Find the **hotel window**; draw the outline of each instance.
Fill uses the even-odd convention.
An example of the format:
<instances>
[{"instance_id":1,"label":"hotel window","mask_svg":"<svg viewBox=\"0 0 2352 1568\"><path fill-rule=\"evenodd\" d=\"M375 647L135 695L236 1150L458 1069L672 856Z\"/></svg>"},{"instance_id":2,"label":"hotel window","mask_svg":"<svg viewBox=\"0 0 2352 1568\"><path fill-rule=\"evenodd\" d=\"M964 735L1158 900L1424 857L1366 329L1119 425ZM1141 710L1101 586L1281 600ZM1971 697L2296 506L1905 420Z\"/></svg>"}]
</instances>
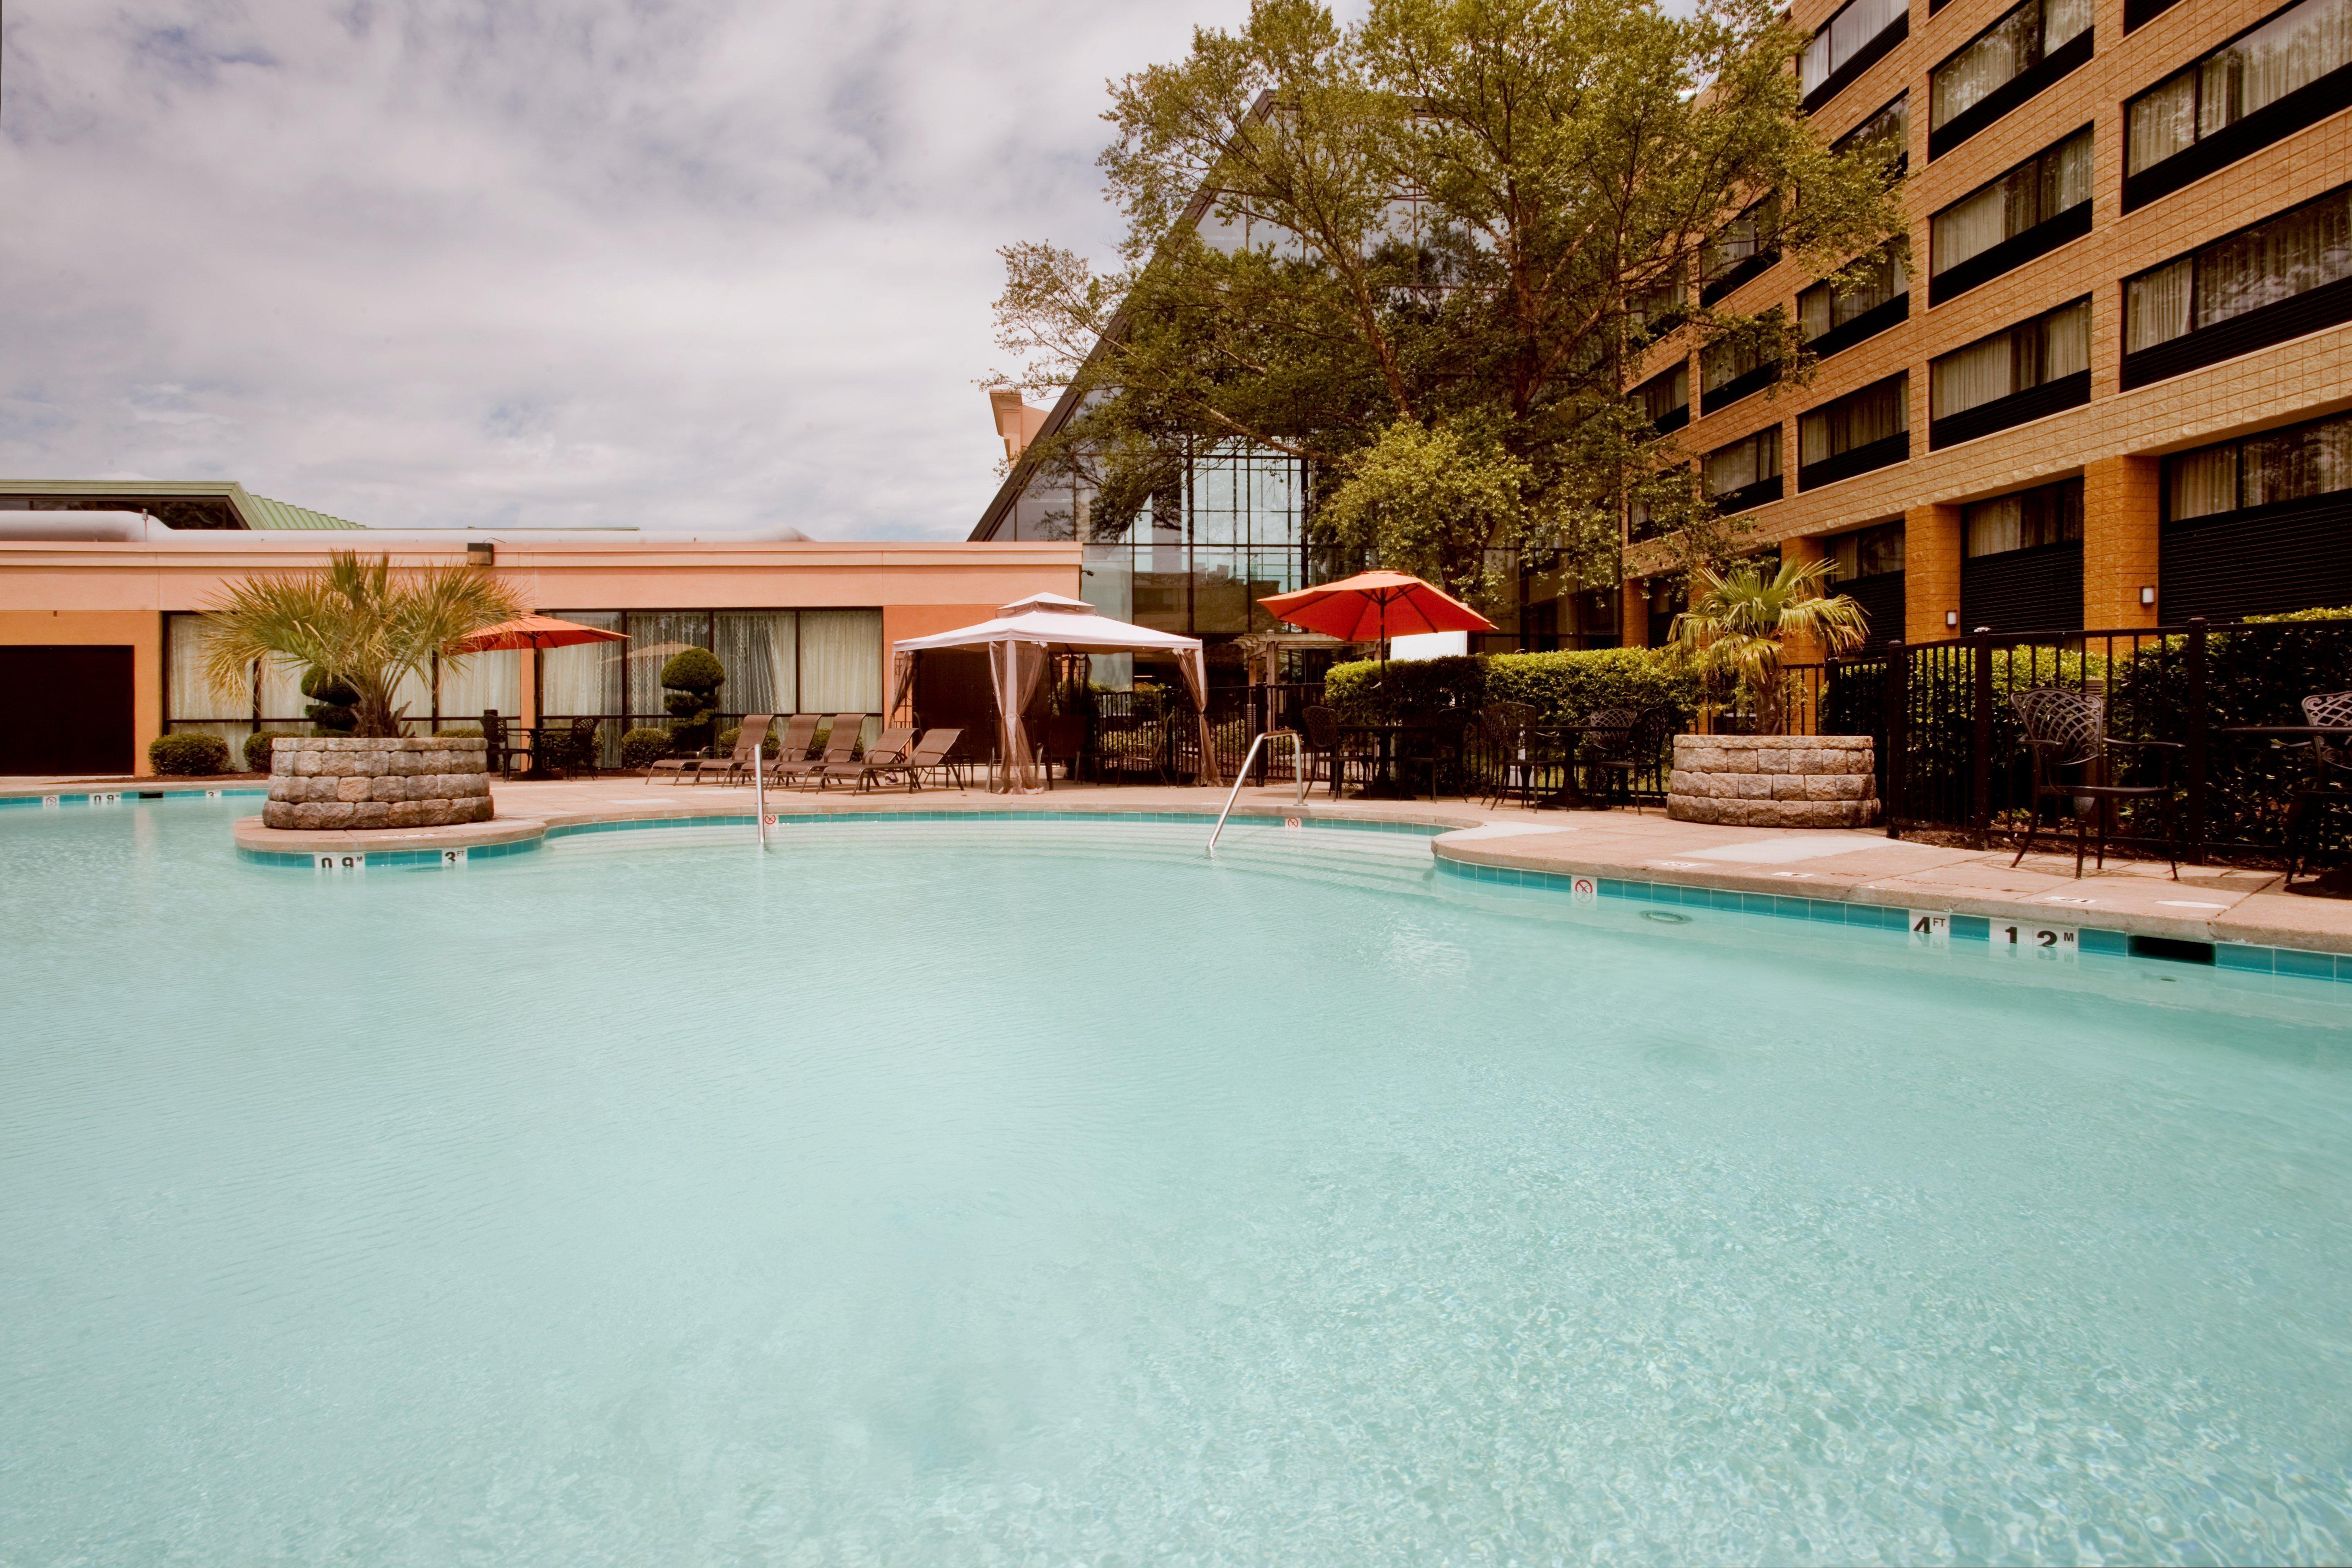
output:
<instances>
[{"instance_id":1,"label":"hotel window","mask_svg":"<svg viewBox=\"0 0 2352 1568\"><path fill-rule=\"evenodd\" d=\"M1908 125L1906 91L1835 142L1832 150L1841 155L1885 147L1891 159L1891 173L1897 177L1907 172Z\"/></svg>"},{"instance_id":2,"label":"hotel window","mask_svg":"<svg viewBox=\"0 0 2352 1568\"><path fill-rule=\"evenodd\" d=\"M1906 460L1909 457L1907 373L1900 373L1805 413L1799 418L1799 489L1802 491Z\"/></svg>"},{"instance_id":3,"label":"hotel window","mask_svg":"<svg viewBox=\"0 0 2352 1568\"><path fill-rule=\"evenodd\" d=\"M1901 322L1908 314L1908 239L1899 237L1874 255L1864 280L1843 289L1826 279L1812 285L1798 295L1798 322L1810 348L1816 356L1827 358Z\"/></svg>"},{"instance_id":4,"label":"hotel window","mask_svg":"<svg viewBox=\"0 0 2352 1568\"><path fill-rule=\"evenodd\" d=\"M1639 290L1628 300L1627 307L1638 340L1656 341L1681 325L1687 313L1687 279L1679 267L1670 277L1644 289Z\"/></svg>"},{"instance_id":5,"label":"hotel window","mask_svg":"<svg viewBox=\"0 0 2352 1568\"><path fill-rule=\"evenodd\" d=\"M1801 57L1799 69L1804 109L1811 113L1828 102L1866 69L1908 36L1908 0L1851 0L1812 37Z\"/></svg>"},{"instance_id":6,"label":"hotel window","mask_svg":"<svg viewBox=\"0 0 2352 1568\"><path fill-rule=\"evenodd\" d=\"M2091 231L2094 131L2087 125L2061 142L2029 158L1936 214L1931 221L1930 306L1939 304Z\"/></svg>"},{"instance_id":7,"label":"hotel window","mask_svg":"<svg viewBox=\"0 0 2352 1568\"><path fill-rule=\"evenodd\" d=\"M1709 496L1722 513L1734 513L1782 499L1781 428L1776 425L1710 452L1705 468Z\"/></svg>"},{"instance_id":8,"label":"hotel window","mask_svg":"<svg viewBox=\"0 0 2352 1568\"><path fill-rule=\"evenodd\" d=\"M1765 351L1750 342L1721 341L1708 344L1701 353L1702 393L1700 414L1713 413L1779 381L1781 368L1778 360L1765 358ZM1769 315L1783 321L1777 306Z\"/></svg>"},{"instance_id":9,"label":"hotel window","mask_svg":"<svg viewBox=\"0 0 2352 1568\"><path fill-rule=\"evenodd\" d=\"M1858 651L1873 653L1904 634L1906 611L1905 579L1905 525L1898 520L1839 535L1824 541L1825 555L1832 564L1835 590L1853 599L1864 613L1867 630Z\"/></svg>"},{"instance_id":10,"label":"hotel window","mask_svg":"<svg viewBox=\"0 0 2352 1568\"><path fill-rule=\"evenodd\" d=\"M2250 509L2306 500L2352 489L2352 416L2340 416L2173 456L2165 459L2164 513L2167 522L2192 521Z\"/></svg>"},{"instance_id":11,"label":"hotel window","mask_svg":"<svg viewBox=\"0 0 2352 1568\"><path fill-rule=\"evenodd\" d=\"M1633 395L1661 434L1686 426L1690 416L1690 383L1688 360L1678 360L1670 369L1643 384Z\"/></svg>"},{"instance_id":12,"label":"hotel window","mask_svg":"<svg viewBox=\"0 0 2352 1568\"><path fill-rule=\"evenodd\" d=\"M2084 298L1939 357L1931 363L1930 449L1938 449L2088 402L2090 301Z\"/></svg>"},{"instance_id":13,"label":"hotel window","mask_svg":"<svg viewBox=\"0 0 2352 1568\"><path fill-rule=\"evenodd\" d=\"M2126 147L2122 209L2131 211L2352 104L2352 0L2300 0L2131 100L2126 107Z\"/></svg>"},{"instance_id":14,"label":"hotel window","mask_svg":"<svg viewBox=\"0 0 2352 1568\"><path fill-rule=\"evenodd\" d=\"M1931 79L1929 158L1940 157L2089 59L2093 46L2093 0L2025 0L1937 68Z\"/></svg>"},{"instance_id":15,"label":"hotel window","mask_svg":"<svg viewBox=\"0 0 2352 1568\"><path fill-rule=\"evenodd\" d=\"M2352 186L2346 186L2124 281L2125 338L2121 385L2134 387L2294 338L2352 318Z\"/></svg>"},{"instance_id":16,"label":"hotel window","mask_svg":"<svg viewBox=\"0 0 2352 1568\"><path fill-rule=\"evenodd\" d=\"M2340 415L2168 457L2163 466L2163 514L2158 568L2166 621L2175 624L2196 616L2219 620L2352 603L2352 415Z\"/></svg>"},{"instance_id":17,"label":"hotel window","mask_svg":"<svg viewBox=\"0 0 2352 1568\"><path fill-rule=\"evenodd\" d=\"M1967 506L1963 509L1962 617L1965 629L1986 626L1996 632L2078 629L2083 616L2083 484L2074 479Z\"/></svg>"},{"instance_id":18,"label":"hotel window","mask_svg":"<svg viewBox=\"0 0 2352 1568\"><path fill-rule=\"evenodd\" d=\"M1718 229L1707 244L1701 282L1701 304L1710 305L1742 283L1769 268L1780 258L1776 238L1780 217L1778 196L1769 196L1753 205Z\"/></svg>"}]
</instances>

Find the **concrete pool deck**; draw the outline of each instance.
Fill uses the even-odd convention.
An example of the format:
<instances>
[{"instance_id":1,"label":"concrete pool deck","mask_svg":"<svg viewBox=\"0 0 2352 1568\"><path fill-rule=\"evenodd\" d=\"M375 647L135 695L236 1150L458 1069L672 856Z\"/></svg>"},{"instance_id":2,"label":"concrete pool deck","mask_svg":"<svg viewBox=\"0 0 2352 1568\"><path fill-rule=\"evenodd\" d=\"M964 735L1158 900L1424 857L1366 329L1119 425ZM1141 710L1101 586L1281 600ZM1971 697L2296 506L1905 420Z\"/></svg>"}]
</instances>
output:
<instances>
[{"instance_id":1,"label":"concrete pool deck","mask_svg":"<svg viewBox=\"0 0 2352 1568\"><path fill-rule=\"evenodd\" d=\"M1439 858L1502 870L1711 889L2116 931L2133 935L2352 954L2352 900L2285 893L2278 871L2183 864L2177 884L2161 862L2118 861L2074 879L2072 854L2036 854L2012 869L2010 854L1892 840L1877 830L1786 830L1672 822L1658 809L1545 813L1456 800L1402 802L1339 801L1313 791L1305 808L1293 807L1290 784L1242 790L1235 816L1401 822L1453 829L1432 843ZM602 823L749 816L754 793L747 787L650 785L639 778L498 783L493 821L443 828L342 832L270 830L253 818L236 824L238 846L268 854L405 854L518 844L560 829ZM1064 784L1043 795L1008 798L976 788L882 792L770 790L767 809L781 816L907 811L1181 813L1214 816L1224 792L1178 786L1101 786ZM230 778L212 781L12 781L0 786L0 799L119 791L122 798L260 788L260 780Z\"/></svg>"}]
</instances>

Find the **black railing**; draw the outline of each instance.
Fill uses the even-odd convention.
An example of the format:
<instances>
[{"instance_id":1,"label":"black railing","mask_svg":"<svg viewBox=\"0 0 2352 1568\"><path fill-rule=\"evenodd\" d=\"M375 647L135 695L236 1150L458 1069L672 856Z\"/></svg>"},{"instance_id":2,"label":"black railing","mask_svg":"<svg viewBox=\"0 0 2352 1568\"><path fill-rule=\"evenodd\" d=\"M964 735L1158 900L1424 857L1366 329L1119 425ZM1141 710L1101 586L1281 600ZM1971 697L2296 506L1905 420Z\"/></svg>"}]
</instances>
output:
<instances>
[{"instance_id":1,"label":"black railing","mask_svg":"<svg viewBox=\"0 0 2352 1568\"><path fill-rule=\"evenodd\" d=\"M2195 621L2171 627L1994 634L1916 646L1895 643L1880 653L1790 671L1805 694L1791 703L1791 729L1818 733L1867 733L1876 739L1879 788L1890 837L1918 830L1954 832L1986 845L1994 834L2021 832L2032 809L2031 766L2013 699L2030 688L2058 686L2103 697L2108 734L2116 740L2175 742L2184 846L2191 855L2276 855L2285 848L2286 815L2310 768L2310 752L2230 730L2299 723L2305 696L2352 689L2352 621L2210 624ZM2150 849L2161 840L2159 818L2126 811L2119 824L2122 840Z\"/></svg>"}]
</instances>

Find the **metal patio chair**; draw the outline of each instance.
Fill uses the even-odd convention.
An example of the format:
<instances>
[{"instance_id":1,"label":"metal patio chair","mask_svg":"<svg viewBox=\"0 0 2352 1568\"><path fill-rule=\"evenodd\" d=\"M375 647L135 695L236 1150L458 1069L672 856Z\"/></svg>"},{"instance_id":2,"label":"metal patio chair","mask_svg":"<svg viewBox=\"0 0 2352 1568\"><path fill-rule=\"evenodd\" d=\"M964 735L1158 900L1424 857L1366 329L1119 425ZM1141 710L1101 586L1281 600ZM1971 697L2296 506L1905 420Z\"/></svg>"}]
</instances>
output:
<instances>
[{"instance_id":1,"label":"metal patio chair","mask_svg":"<svg viewBox=\"0 0 2352 1568\"><path fill-rule=\"evenodd\" d=\"M2315 735L2310 740L2312 767L2303 785L2296 791L2290 808L2285 837L2291 857L2288 881L2302 875L2312 847L2313 827L2326 807L2352 803L2352 744L2339 738ZM2352 727L2352 691L2307 695L2299 703L2306 725Z\"/></svg>"},{"instance_id":2,"label":"metal patio chair","mask_svg":"<svg viewBox=\"0 0 2352 1568\"><path fill-rule=\"evenodd\" d=\"M2032 766L2032 804L2025 837L2011 865L2015 867L2032 847L2044 800L2064 801L2077 820L2075 877L2081 878L2090 816L2098 817L2097 855L2101 869L2116 804L2124 801L2143 801L2160 807L2165 820L2168 858L2173 879L2178 881L2179 789L2174 781L2174 759L2185 749L2176 742L2122 742L2105 734L2105 699L2067 688L2036 687L2016 694L2011 699L2023 727ZM2141 756L2152 759L2160 778L2156 784L2116 784L2115 764L2118 752L2126 763Z\"/></svg>"}]
</instances>

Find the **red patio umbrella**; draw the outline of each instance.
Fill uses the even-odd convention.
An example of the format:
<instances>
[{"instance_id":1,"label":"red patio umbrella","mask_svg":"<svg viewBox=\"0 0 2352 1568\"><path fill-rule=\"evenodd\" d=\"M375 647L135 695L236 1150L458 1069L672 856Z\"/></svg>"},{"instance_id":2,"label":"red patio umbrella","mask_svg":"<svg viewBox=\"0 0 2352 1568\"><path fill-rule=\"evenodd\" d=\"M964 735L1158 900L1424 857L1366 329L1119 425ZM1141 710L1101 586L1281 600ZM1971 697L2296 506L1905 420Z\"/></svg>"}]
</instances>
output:
<instances>
[{"instance_id":1,"label":"red patio umbrella","mask_svg":"<svg viewBox=\"0 0 2352 1568\"><path fill-rule=\"evenodd\" d=\"M1315 587L1265 598L1259 603L1271 614L1292 624L1353 642L1378 639L1381 664L1381 679L1385 711L1385 668L1388 639L1393 636L1454 631L1494 631L1495 624L1466 605L1428 583L1409 574L1375 570Z\"/></svg>"},{"instance_id":2,"label":"red patio umbrella","mask_svg":"<svg viewBox=\"0 0 2352 1568\"><path fill-rule=\"evenodd\" d=\"M532 614L488 626L446 645L444 651L453 655L528 648L544 648L606 641L627 640L625 634L541 615Z\"/></svg>"}]
</instances>

